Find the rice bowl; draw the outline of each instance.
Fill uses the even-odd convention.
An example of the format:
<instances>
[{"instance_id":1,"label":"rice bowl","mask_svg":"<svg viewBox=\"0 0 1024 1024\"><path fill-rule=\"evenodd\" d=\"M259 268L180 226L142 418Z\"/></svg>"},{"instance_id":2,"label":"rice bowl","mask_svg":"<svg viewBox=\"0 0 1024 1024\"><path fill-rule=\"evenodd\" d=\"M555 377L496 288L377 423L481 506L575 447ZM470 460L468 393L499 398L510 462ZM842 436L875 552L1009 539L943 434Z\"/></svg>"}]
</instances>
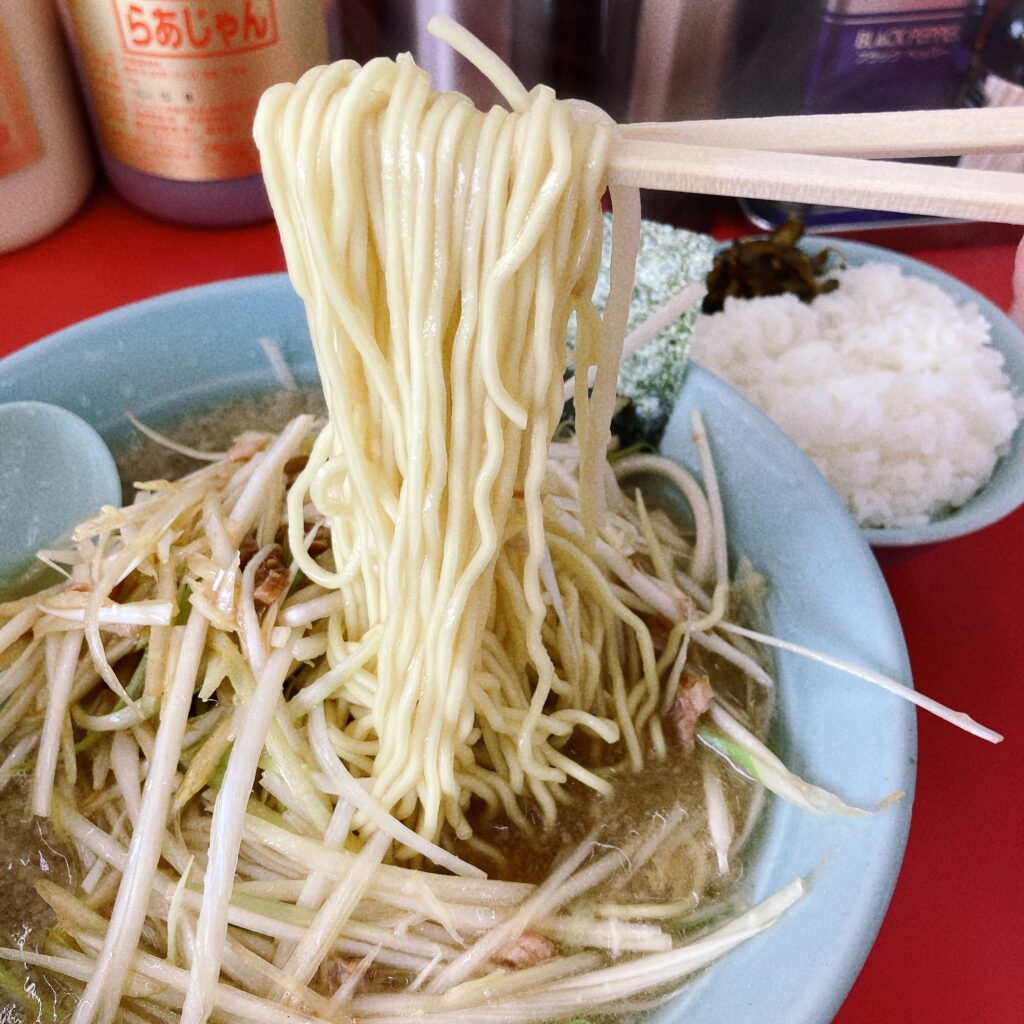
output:
<instances>
[{"instance_id":1,"label":"rice bowl","mask_svg":"<svg viewBox=\"0 0 1024 1024\"><path fill-rule=\"evenodd\" d=\"M808 450L845 497L872 548L920 546L966 534L1010 513L1024 500L1021 431L1017 428L1024 391L1024 337L1003 312L971 289L926 264L874 246L817 238L800 243L811 255L825 249L838 250L850 268L850 296L836 291L805 308L791 298L763 300L761 331L797 332L796 323L821 331L838 349L806 344L792 350L766 333L764 364L783 390L774 396L752 377L749 394ZM729 333L709 317L703 349L712 371L721 366L728 380L745 381L757 366L729 365L727 349L719 357L709 346ZM896 306L886 320L870 303L871 288L889 298L920 293L925 303L932 287L941 290L935 309L921 307L916 313ZM846 336L854 353L861 340L849 330L871 331L871 342L863 336L863 355L843 356ZM894 386L890 374L895 366L905 366L908 383ZM960 383L972 373L980 393L965 395ZM844 383L819 376L835 366ZM850 366L857 357L865 359L862 378ZM876 493L870 488L886 478L888 490ZM911 368L933 359L918 377ZM697 341L693 358L701 360L701 343ZM836 322L838 316L853 317L849 323ZM732 324L741 307L733 304ZM882 341L889 349L871 348ZM819 386L808 384L818 374Z\"/></svg>"}]
</instances>

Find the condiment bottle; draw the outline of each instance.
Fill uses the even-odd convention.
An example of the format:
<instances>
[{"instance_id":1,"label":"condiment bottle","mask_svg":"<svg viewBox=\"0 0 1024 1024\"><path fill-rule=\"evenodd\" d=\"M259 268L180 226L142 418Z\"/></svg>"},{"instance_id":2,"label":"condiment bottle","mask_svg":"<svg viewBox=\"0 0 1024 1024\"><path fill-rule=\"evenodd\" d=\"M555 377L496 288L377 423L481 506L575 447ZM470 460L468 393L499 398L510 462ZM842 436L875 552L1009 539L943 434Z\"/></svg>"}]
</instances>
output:
<instances>
[{"instance_id":1,"label":"condiment bottle","mask_svg":"<svg viewBox=\"0 0 1024 1024\"><path fill-rule=\"evenodd\" d=\"M275 81L295 81L307 68L328 61L329 16L334 5L323 0L205 0L201 3L159 0L59 0L96 132L103 166L110 181L126 200L157 217L198 225L245 224L269 218L271 211L259 171L259 159L252 137L252 123L260 94Z\"/></svg>"},{"instance_id":2,"label":"condiment bottle","mask_svg":"<svg viewBox=\"0 0 1024 1024\"><path fill-rule=\"evenodd\" d=\"M55 9L49 0L0 0L0 253L21 247L53 231L76 211L89 192L96 172L94 159Z\"/></svg>"}]
</instances>

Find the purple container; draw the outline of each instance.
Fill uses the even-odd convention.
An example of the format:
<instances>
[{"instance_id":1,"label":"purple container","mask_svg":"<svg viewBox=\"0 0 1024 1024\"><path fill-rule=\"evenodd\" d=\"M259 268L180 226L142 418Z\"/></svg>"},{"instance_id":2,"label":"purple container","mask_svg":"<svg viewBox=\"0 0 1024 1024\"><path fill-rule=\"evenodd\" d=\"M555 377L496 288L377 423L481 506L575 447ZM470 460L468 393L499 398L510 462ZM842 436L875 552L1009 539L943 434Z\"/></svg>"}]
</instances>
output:
<instances>
[{"instance_id":1,"label":"purple container","mask_svg":"<svg viewBox=\"0 0 1024 1024\"><path fill-rule=\"evenodd\" d=\"M826 0L821 15L820 32L804 98L803 113L818 113L932 109L953 106L964 77L980 11L978 0Z\"/></svg>"}]
</instances>

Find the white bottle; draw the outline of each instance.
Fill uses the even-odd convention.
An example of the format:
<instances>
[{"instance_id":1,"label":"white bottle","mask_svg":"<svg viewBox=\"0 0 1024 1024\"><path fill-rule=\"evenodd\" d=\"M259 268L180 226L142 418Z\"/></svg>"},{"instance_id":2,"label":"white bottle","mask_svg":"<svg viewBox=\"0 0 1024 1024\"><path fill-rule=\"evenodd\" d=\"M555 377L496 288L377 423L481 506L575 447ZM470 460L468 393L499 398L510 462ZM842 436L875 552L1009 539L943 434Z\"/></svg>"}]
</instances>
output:
<instances>
[{"instance_id":1,"label":"white bottle","mask_svg":"<svg viewBox=\"0 0 1024 1024\"><path fill-rule=\"evenodd\" d=\"M50 0L0 0L0 253L19 248L53 231L73 214L87 197L95 177L95 162L55 7Z\"/></svg>"},{"instance_id":2,"label":"white bottle","mask_svg":"<svg viewBox=\"0 0 1024 1024\"><path fill-rule=\"evenodd\" d=\"M58 0L95 132L99 155L107 180L128 202L155 216L193 225L240 225L270 219L271 211L252 134L253 119L260 95L275 82L296 80L304 71L329 59L337 18L337 0L204 0L190 3L155 0Z\"/></svg>"}]
</instances>

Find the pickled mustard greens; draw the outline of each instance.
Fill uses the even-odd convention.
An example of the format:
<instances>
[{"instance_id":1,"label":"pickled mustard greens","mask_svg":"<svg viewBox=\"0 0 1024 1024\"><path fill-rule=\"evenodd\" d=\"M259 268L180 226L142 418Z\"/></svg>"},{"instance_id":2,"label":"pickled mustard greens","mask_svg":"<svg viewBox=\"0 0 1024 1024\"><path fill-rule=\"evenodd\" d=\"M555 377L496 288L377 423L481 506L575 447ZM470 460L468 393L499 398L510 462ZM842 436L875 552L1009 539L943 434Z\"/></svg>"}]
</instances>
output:
<instances>
[{"instance_id":1,"label":"pickled mustard greens","mask_svg":"<svg viewBox=\"0 0 1024 1024\"><path fill-rule=\"evenodd\" d=\"M803 224L792 215L765 238L740 238L719 252L707 277L707 293L702 302L702 312L708 314L721 311L728 297L743 299L794 293L802 302L810 302L819 295L835 291L839 281L826 275L837 265L844 265L839 250L824 249L812 256L802 251L798 244L804 233Z\"/></svg>"}]
</instances>

